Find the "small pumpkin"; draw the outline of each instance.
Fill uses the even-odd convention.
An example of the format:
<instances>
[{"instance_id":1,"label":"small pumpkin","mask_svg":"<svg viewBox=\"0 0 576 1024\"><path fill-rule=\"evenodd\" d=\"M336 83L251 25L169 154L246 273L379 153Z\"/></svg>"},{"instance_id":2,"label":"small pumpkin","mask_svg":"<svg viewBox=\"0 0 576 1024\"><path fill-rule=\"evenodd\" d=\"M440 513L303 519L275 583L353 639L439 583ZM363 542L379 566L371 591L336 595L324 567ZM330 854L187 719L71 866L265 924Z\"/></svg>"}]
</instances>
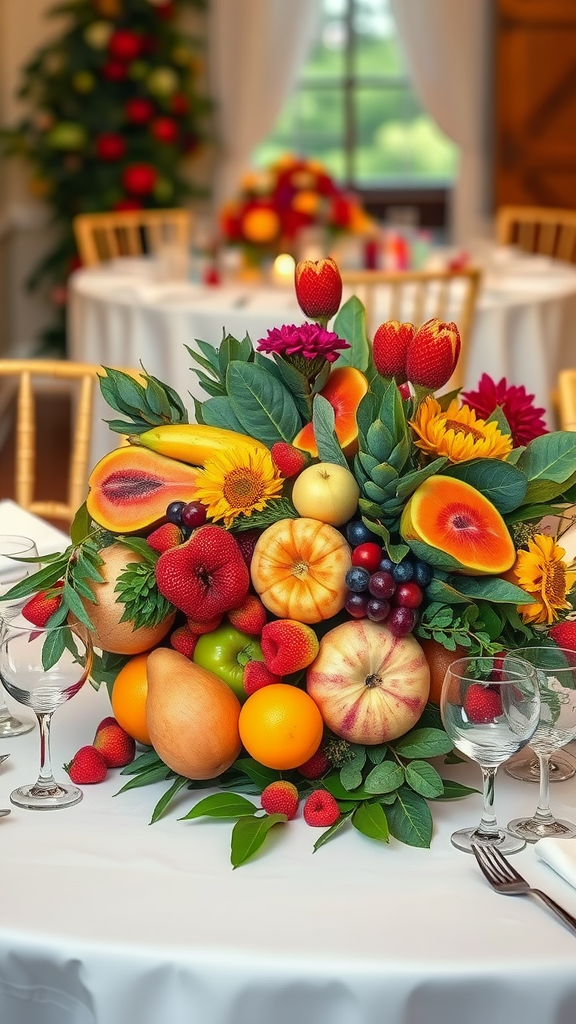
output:
<instances>
[{"instance_id":1,"label":"small pumpkin","mask_svg":"<svg viewBox=\"0 0 576 1024\"><path fill-rule=\"evenodd\" d=\"M347 592L345 577L351 565L350 547L340 532L330 525L309 518L283 519L267 528L258 539L251 562L252 583L266 608L278 617L296 620L305 623L315 623L332 617L344 607Z\"/></svg>"}]
</instances>

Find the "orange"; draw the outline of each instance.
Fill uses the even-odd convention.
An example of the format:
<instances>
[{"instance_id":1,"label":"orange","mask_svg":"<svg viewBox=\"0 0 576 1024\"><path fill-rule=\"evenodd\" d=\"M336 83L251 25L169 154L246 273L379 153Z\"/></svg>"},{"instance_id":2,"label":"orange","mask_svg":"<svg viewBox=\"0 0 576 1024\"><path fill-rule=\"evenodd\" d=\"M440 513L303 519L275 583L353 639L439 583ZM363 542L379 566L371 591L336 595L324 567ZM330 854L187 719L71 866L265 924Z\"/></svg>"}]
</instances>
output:
<instances>
[{"instance_id":1,"label":"orange","mask_svg":"<svg viewBox=\"0 0 576 1024\"><path fill-rule=\"evenodd\" d=\"M445 674L450 664L457 659L468 656L464 648L457 646L455 651L450 651L437 641L433 639L419 639L418 641L423 650L430 669L430 691L428 700L439 706L442 686Z\"/></svg>"},{"instance_id":2,"label":"orange","mask_svg":"<svg viewBox=\"0 0 576 1024\"><path fill-rule=\"evenodd\" d=\"M242 706L239 721L240 738L249 755L265 766L279 770L292 769L304 763L315 753L321 742L323 731L323 720L317 705L306 692L288 684L278 683L268 685L253 693Z\"/></svg>"},{"instance_id":3,"label":"orange","mask_svg":"<svg viewBox=\"0 0 576 1024\"><path fill-rule=\"evenodd\" d=\"M142 744L151 745L151 741L146 722L146 703L148 686L146 668L146 663L149 652L144 652L133 657L125 664L118 674L114 682L111 697L111 702L114 716L119 724L129 735Z\"/></svg>"}]
</instances>

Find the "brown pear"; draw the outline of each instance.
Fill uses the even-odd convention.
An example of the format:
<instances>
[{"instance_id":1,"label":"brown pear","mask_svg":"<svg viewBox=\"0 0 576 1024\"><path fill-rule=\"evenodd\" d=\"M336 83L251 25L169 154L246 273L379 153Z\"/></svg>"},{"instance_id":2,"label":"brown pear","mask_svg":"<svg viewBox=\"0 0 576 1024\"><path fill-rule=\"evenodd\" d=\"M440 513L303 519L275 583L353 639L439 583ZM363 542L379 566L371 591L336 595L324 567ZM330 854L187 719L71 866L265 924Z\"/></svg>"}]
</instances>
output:
<instances>
[{"instance_id":1,"label":"brown pear","mask_svg":"<svg viewBox=\"0 0 576 1024\"><path fill-rule=\"evenodd\" d=\"M146 665L148 684L146 711L147 725L152 744L161 759L175 772L190 779L201 780L215 778L228 768L240 753L241 745L238 729L240 703L230 687L213 673L195 664L182 654L167 648L158 648L149 655Z\"/></svg>"}]
</instances>

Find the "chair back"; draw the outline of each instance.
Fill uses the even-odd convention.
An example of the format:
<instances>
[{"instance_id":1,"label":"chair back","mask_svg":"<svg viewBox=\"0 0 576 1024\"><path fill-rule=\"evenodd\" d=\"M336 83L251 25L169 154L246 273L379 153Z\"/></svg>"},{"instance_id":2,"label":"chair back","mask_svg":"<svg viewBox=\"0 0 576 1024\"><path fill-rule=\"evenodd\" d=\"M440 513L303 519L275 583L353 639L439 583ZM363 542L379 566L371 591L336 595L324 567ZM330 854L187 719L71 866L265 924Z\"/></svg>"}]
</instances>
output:
<instances>
[{"instance_id":1,"label":"chair back","mask_svg":"<svg viewBox=\"0 0 576 1024\"><path fill-rule=\"evenodd\" d=\"M92 266L104 261L125 256L138 256L159 251L162 247L173 246L186 250L190 243L192 216L187 209L155 209L81 214L74 218L73 229L80 258L83 266Z\"/></svg>"},{"instance_id":2,"label":"chair back","mask_svg":"<svg viewBox=\"0 0 576 1024\"><path fill-rule=\"evenodd\" d=\"M576 369L566 369L559 372L558 378L557 401L557 407L559 422L559 426L560 430L576 431Z\"/></svg>"},{"instance_id":3,"label":"chair back","mask_svg":"<svg viewBox=\"0 0 576 1024\"><path fill-rule=\"evenodd\" d=\"M553 257L567 261L576 261L576 210L559 209L525 206L503 206L497 212L496 222L497 242L503 245L516 245L524 251Z\"/></svg>"},{"instance_id":4,"label":"chair back","mask_svg":"<svg viewBox=\"0 0 576 1024\"><path fill-rule=\"evenodd\" d=\"M101 366L62 360L22 359L0 359L0 378L12 378L17 390L15 441L15 500L24 508L40 516L71 522L77 509L84 499L91 437L94 388L98 380L97 371L103 371ZM36 476L36 411L35 392L40 384L59 382L77 382L72 425L70 457L68 467L66 502L35 500L34 495Z\"/></svg>"},{"instance_id":5,"label":"chair back","mask_svg":"<svg viewBox=\"0 0 576 1024\"><path fill-rule=\"evenodd\" d=\"M345 293L354 292L365 304L368 335L372 337L379 324L389 319L412 322L418 327L432 317L457 322L462 342L460 360L450 383L451 389L463 385L469 343L482 271L475 267L466 267L452 270L416 271L386 271L370 270L341 272Z\"/></svg>"}]
</instances>

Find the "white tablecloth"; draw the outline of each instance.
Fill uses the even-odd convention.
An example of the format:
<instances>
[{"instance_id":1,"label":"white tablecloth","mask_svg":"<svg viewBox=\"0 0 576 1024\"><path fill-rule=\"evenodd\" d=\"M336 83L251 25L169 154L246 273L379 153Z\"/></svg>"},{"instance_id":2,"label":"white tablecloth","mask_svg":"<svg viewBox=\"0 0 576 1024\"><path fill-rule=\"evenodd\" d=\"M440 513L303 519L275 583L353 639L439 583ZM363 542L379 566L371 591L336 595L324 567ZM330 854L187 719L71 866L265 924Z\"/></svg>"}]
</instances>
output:
<instances>
[{"instance_id":1,"label":"white tablecloth","mask_svg":"<svg viewBox=\"0 0 576 1024\"><path fill-rule=\"evenodd\" d=\"M184 345L194 346L195 337L217 346L224 330L241 339L247 330L254 342L265 336L268 328L303 320L291 288L253 287L239 284L213 287L185 284L154 283L151 266L125 261L119 265L78 271L72 277L69 313L70 354L73 359L111 365L137 366L142 362L147 371L169 383L192 405L189 395L206 398L190 369L192 361ZM552 426L551 396L560 369L576 365L576 268L540 257L509 258L491 263L479 301L467 366L466 387L475 386L484 371L497 380L506 375L509 383L524 384L546 410ZM101 420L114 416L101 401L97 407L92 463L116 443Z\"/></svg>"},{"instance_id":2,"label":"white tablecloth","mask_svg":"<svg viewBox=\"0 0 576 1024\"><path fill-rule=\"evenodd\" d=\"M2 860L0 912L0 1021L4 1024L374 1024L571 1024L576 1018L576 938L535 900L504 898L488 888L472 857L455 850L448 840L453 829L479 820L481 797L433 805L435 830L431 851L374 843L349 828L312 856L312 846L319 833L300 818L277 830L254 860L233 872L229 862L230 822L178 822L197 798L187 792L168 815L150 828L147 823L164 786L145 787L113 798L120 787L120 775L112 770L104 784L84 788L84 800L73 808L43 814L17 809L0 822ZM57 774L80 746L92 741L96 723L110 712L107 695L88 686L58 711L53 724L53 761ZM11 788L37 777L38 732L1 743L11 757L0 769L0 806L7 806ZM513 858L518 868L575 914L576 892L528 848ZM0 502L0 531L34 535L43 551L66 543L64 536L7 502ZM502 821L534 810L537 787L512 780L502 772L497 781L496 807ZM561 816L576 816L576 781L552 786L553 807ZM443 768L445 774L477 786L479 769L468 765Z\"/></svg>"}]
</instances>

